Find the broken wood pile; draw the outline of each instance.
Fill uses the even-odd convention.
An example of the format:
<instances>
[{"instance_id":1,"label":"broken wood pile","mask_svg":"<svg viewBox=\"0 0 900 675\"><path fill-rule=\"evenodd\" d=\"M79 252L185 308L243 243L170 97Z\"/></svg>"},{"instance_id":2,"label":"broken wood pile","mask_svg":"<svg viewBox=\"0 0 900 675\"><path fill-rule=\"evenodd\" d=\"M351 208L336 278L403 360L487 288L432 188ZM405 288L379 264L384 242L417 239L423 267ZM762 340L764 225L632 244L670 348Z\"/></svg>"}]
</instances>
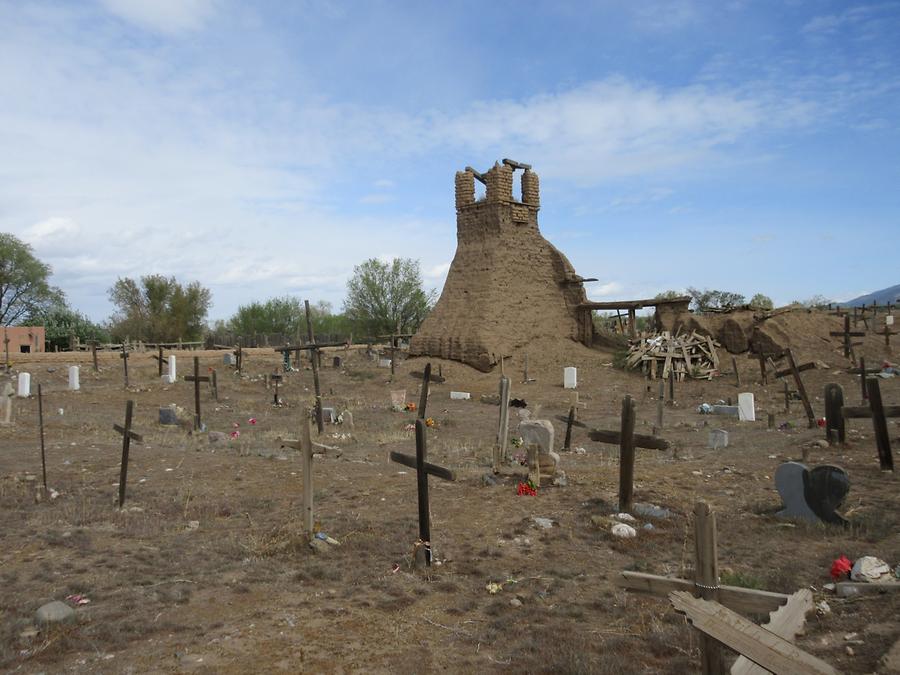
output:
<instances>
[{"instance_id":1,"label":"broken wood pile","mask_svg":"<svg viewBox=\"0 0 900 675\"><path fill-rule=\"evenodd\" d=\"M701 335L694 331L689 334L678 334L673 337L667 330L662 333L641 339L631 347L625 365L631 369L639 368L651 379L660 378L667 379L672 372L676 380L682 381L689 377L696 379L710 379L719 372L719 360L716 348L721 346L709 336Z\"/></svg>"}]
</instances>

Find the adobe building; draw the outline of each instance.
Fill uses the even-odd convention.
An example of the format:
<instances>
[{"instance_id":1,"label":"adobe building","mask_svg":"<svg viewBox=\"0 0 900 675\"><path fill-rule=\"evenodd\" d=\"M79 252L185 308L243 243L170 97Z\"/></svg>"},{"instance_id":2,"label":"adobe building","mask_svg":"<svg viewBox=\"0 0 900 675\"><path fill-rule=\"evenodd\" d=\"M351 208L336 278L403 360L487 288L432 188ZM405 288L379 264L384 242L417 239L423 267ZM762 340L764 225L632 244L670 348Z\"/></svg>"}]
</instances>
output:
<instances>
[{"instance_id":1,"label":"adobe building","mask_svg":"<svg viewBox=\"0 0 900 675\"><path fill-rule=\"evenodd\" d=\"M36 353L45 351L45 327L14 326L16 327L2 327L3 334L0 338L5 343L8 339L8 348L6 344L0 344L0 350L4 350L8 349L9 354L20 353Z\"/></svg>"},{"instance_id":2,"label":"adobe building","mask_svg":"<svg viewBox=\"0 0 900 675\"><path fill-rule=\"evenodd\" d=\"M440 298L411 341L409 354L458 360L487 373L499 362L501 356L510 356L536 340L577 341L589 345L593 342L593 325L590 312L582 306L587 302L583 281L566 257L540 234L537 216L540 206L539 177L528 165L505 159L483 174L469 167L456 173L455 182L458 245ZM480 200L475 197L475 180L485 184L485 195ZM515 175L521 175L521 191L515 196L513 190Z\"/></svg>"}]
</instances>

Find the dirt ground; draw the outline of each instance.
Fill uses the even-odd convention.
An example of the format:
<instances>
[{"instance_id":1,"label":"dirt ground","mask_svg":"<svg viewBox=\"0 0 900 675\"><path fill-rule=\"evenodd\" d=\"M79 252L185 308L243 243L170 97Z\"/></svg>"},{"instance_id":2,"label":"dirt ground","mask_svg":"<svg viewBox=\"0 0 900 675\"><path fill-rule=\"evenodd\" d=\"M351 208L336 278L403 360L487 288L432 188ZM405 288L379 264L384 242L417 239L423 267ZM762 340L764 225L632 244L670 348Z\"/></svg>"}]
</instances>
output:
<instances>
[{"instance_id":1,"label":"dirt ground","mask_svg":"<svg viewBox=\"0 0 900 675\"><path fill-rule=\"evenodd\" d=\"M188 373L192 356L218 371L219 403L202 388L203 419L212 431L241 434L223 441L158 424L158 407L174 403L193 413L193 384L162 384L149 352L130 358L131 388L125 390L119 354L101 353L101 373L92 373L89 354L22 355L13 365L43 385L48 484L59 496L40 499L41 471L36 398L15 399L15 425L0 429L0 612L0 666L7 672L503 672L684 673L698 670L698 634L663 599L623 592L613 582L621 569L691 577L693 561L692 506L706 500L717 513L721 582L783 592L810 588L830 605L830 614L810 616L798 645L844 672L871 673L900 634L900 592L841 600L823 590L834 558L875 555L895 566L900 560L897 478L880 471L870 422L852 420L846 447L819 447L823 429L808 429L799 400L785 413L781 381L760 385L757 361L738 356L742 388L728 372L716 380L679 383L660 435L674 443L673 451L637 451L635 499L672 510L669 519L639 519L637 539L619 540L590 518L615 513L618 479L618 447L591 442L582 428L574 431L574 451L561 453L568 486L541 488L537 496L516 496L525 466L505 466L498 485L486 486L499 409L478 399L497 390L499 373L483 374L461 364L431 360L447 382L433 385L427 411L437 424L429 433L429 460L457 471L457 482L430 479L433 541L439 564L424 572L409 565L417 532L416 473L387 459L391 450L414 453L414 434L405 430L415 414L390 411L390 391L406 388L408 401L417 401L422 358L401 362L394 381L360 350L342 351L343 367L333 369L329 352L321 376L326 405L353 412L354 425L328 425L322 443L335 447L314 460L316 518L323 531L341 543L320 554L309 550L302 532L302 471L297 451L278 448L278 436L296 437L302 413L313 401L310 369L284 375L283 407L275 407L262 375L276 371L281 358L270 349L246 350L243 378L222 363L222 352L177 352L179 378ZM514 397L522 398L538 418L553 419L560 447L570 396L562 387L562 366L577 365L582 419L592 427L616 429L623 395L636 397L638 433L650 433L656 414L656 384L612 367L613 355L572 345L571 349L530 351L528 384L522 383L522 355L506 363ZM809 464L835 463L847 469L853 486L842 509L853 523L847 529L785 522L774 517L781 504L772 477L780 462L799 458L807 448ZM859 377L848 374L835 337L814 355L831 367L803 373L817 417L824 415L823 386L830 381L842 384L848 404L859 404ZM111 427L123 423L126 398L135 402L134 427L145 443L132 444L125 509L115 508L122 438ZM32 616L43 603L81 594L91 601L77 607L76 623L35 634ZM700 415L696 405L736 397L739 390L755 392L758 422ZM729 447L718 451L706 448L709 428L729 430ZM66 391L66 365L80 363L82 391ZM885 403L900 403L900 377L881 382ZM877 364L886 355L877 340L865 343L867 362ZM791 425L787 430L768 430L766 412ZM472 401L450 400L450 390L472 392ZM532 517L553 519L551 529L539 528ZM888 424L897 455L898 421ZM503 588L493 595L485 588L493 581Z\"/></svg>"}]
</instances>

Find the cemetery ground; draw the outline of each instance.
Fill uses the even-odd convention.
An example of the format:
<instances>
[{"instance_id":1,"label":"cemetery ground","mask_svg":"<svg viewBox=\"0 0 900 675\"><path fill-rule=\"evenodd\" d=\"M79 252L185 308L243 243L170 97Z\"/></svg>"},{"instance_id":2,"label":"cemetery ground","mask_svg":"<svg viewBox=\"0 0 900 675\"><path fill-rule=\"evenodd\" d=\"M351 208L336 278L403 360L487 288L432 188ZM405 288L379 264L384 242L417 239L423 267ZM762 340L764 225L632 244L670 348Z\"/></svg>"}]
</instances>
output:
<instances>
[{"instance_id":1,"label":"cemetery ground","mask_svg":"<svg viewBox=\"0 0 900 675\"><path fill-rule=\"evenodd\" d=\"M679 381L658 435L673 443L670 451L636 450L634 501L667 508L670 517L638 517L636 539L615 539L605 518L616 512L619 447L592 442L583 428L573 429L572 450L559 452L569 485L541 487L536 497L515 494L528 467L505 465L496 485L487 485L500 408L478 400L498 390L499 373L483 374L459 363L430 359L446 381L432 384L427 408L429 461L454 470L457 481L430 480L434 567L415 570L410 563L418 533L415 471L388 460L391 450L414 455L413 412L391 412L390 391L406 389L409 402L416 402L425 358L401 361L394 378L357 347L325 350L321 375L324 406L352 412L353 424L328 424L313 440L329 447L313 459L315 518L321 530L341 543L313 553L303 532L301 455L277 440L298 437L303 412L315 402L310 366L285 375L279 391L285 405L277 408L262 376L280 370L281 357L270 349L244 349L243 377L222 362L222 352L177 352L179 379L172 385L160 382L152 353L132 353L126 390L119 353L100 353L100 374L92 371L90 353L23 355L13 366L42 384L48 485L55 493L42 494L37 398L14 399L14 426L0 428L0 581L0 668L8 672L512 672L688 672L698 670L699 634L662 598L625 592L614 583L622 569L693 579L693 505L707 501L717 515L721 583L789 593L808 587L831 607L829 614L810 613L797 645L843 672L873 672L900 634L900 592L840 599L823 590L834 558L874 555L896 565L900 554L897 478L880 470L870 419L849 421L847 446L827 446L823 428L809 429L799 400L785 414L782 381L761 385L757 361L739 355L743 387L727 375L711 381ZM637 433L650 434L656 419L657 383L612 367L613 355L572 345L563 355L537 344L529 356L529 383L524 383L519 359L505 363L513 398L525 399L535 418L554 420L557 450L562 444L572 393L562 388L563 366L578 367L579 419L592 428L618 429L624 394L636 401ZM851 489L842 509L852 523L847 528L781 520L773 475L780 463L804 456L809 466L833 462L849 471ZM817 417L824 415L823 387L837 381L850 405L860 404L860 381L837 351L798 354L798 360L822 359L832 367L802 373ZM202 421L219 436L190 432L195 387L184 379L196 354L204 374L216 368L220 401L214 401L206 383L201 389ZM758 422L696 413L698 404L736 397L739 391L755 392ZM133 428L144 440L131 445L125 508L117 508L122 437L112 426L123 423L127 399L134 400ZM32 619L38 606L69 597L76 606L74 622L37 630ZM185 426L159 426L158 409L175 402L188 413ZM881 382L885 403L900 404L900 377ZM707 433L715 427L729 431L728 448L707 449ZM81 391L66 391L66 365L81 365ZM450 390L472 392L472 400L450 400ZM510 436L515 438L518 415L510 409ZM766 412L776 413L776 430L768 429ZM887 422L896 448L898 420ZM868 362L878 364L882 356L874 346ZM546 529L532 518L551 519Z\"/></svg>"}]
</instances>

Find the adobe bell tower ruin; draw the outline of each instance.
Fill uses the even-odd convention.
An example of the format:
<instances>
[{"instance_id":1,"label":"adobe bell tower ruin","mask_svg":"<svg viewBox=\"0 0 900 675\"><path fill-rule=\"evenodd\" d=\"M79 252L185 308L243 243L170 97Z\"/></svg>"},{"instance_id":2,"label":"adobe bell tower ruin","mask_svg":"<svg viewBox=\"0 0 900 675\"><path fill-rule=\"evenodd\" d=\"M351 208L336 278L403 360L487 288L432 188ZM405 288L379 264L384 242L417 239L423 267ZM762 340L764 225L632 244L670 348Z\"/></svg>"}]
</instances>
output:
<instances>
[{"instance_id":1,"label":"adobe bell tower ruin","mask_svg":"<svg viewBox=\"0 0 900 675\"><path fill-rule=\"evenodd\" d=\"M582 281L566 257L540 234L537 218L540 202L539 178L529 165L505 159L482 174L469 167L455 174L455 189L458 245L440 299L411 341L409 354L436 357L460 361L486 372L491 370L503 356L511 356L537 340L570 340L591 344L593 337L591 313L578 309L587 300ZM521 171L521 195L513 195L515 171ZM485 184L485 196L479 200L475 197L475 179Z\"/></svg>"}]
</instances>

